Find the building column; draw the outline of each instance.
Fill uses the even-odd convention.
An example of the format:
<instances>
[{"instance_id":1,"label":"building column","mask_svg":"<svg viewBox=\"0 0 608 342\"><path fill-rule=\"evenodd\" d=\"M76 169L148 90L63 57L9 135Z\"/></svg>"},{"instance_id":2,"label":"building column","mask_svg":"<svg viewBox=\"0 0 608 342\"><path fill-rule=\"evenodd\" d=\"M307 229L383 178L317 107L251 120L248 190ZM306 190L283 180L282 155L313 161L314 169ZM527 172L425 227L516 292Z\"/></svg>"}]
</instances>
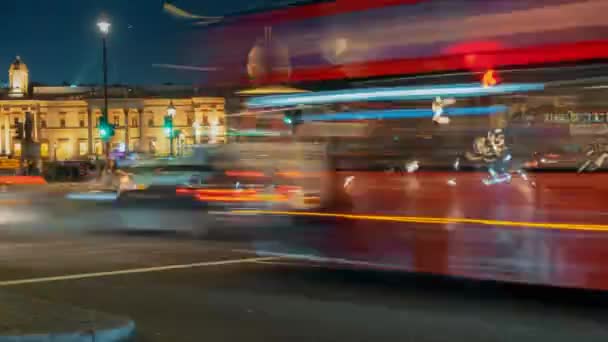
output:
<instances>
[{"instance_id":1,"label":"building column","mask_svg":"<svg viewBox=\"0 0 608 342\"><path fill-rule=\"evenodd\" d=\"M129 152L130 139L129 134L129 108L126 108L123 110L124 112L125 128L125 152Z\"/></svg>"},{"instance_id":2,"label":"building column","mask_svg":"<svg viewBox=\"0 0 608 342\"><path fill-rule=\"evenodd\" d=\"M194 111L194 120L197 125L194 129L195 144L201 144L202 142L202 137L201 139L202 134L204 118L204 113L199 109L201 108L195 106ZM199 133L201 134L197 134L197 132Z\"/></svg>"},{"instance_id":3,"label":"building column","mask_svg":"<svg viewBox=\"0 0 608 342\"><path fill-rule=\"evenodd\" d=\"M5 151L7 155L11 153L11 149L10 132L10 115L6 114L8 115L5 115Z\"/></svg>"},{"instance_id":4,"label":"building column","mask_svg":"<svg viewBox=\"0 0 608 342\"><path fill-rule=\"evenodd\" d=\"M141 151L145 151L144 144L144 110L142 109L138 109L138 129L139 133L138 148Z\"/></svg>"},{"instance_id":5,"label":"building column","mask_svg":"<svg viewBox=\"0 0 608 342\"><path fill-rule=\"evenodd\" d=\"M3 140L4 129L5 129L1 122L0 123L0 154L5 154L5 148Z\"/></svg>"},{"instance_id":6,"label":"building column","mask_svg":"<svg viewBox=\"0 0 608 342\"><path fill-rule=\"evenodd\" d=\"M87 110L87 117L88 123L87 127L88 133L88 142L87 146L88 150L88 154L93 154L94 152L93 130L94 123L93 120L93 112L90 108L88 109Z\"/></svg>"},{"instance_id":7,"label":"building column","mask_svg":"<svg viewBox=\"0 0 608 342\"><path fill-rule=\"evenodd\" d=\"M35 142L39 141L38 137L39 135L38 120L38 116L39 110L37 109L32 112L33 128L33 138Z\"/></svg>"}]
</instances>

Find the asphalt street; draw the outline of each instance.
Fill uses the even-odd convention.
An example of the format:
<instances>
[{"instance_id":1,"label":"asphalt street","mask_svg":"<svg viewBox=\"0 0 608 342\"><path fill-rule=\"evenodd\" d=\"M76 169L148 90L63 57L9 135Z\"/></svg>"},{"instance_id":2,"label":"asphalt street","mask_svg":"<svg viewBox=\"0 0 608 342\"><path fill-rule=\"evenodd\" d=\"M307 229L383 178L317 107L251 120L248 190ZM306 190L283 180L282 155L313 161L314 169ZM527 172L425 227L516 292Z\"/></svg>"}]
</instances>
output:
<instances>
[{"instance_id":1,"label":"asphalt street","mask_svg":"<svg viewBox=\"0 0 608 342\"><path fill-rule=\"evenodd\" d=\"M605 276L602 260L605 234L514 228L479 227L451 222L427 224L379 223L358 220L334 222L329 219L303 230L300 223L288 221L272 226L271 216L257 215L243 217L250 225L248 234L214 234L198 240L175 225L186 222L187 210L167 209L168 204L146 209L123 210L112 203L92 201L65 201L65 193L75 190L60 185L42 190L0 192L0 292L131 318L136 323L137 339L143 341L286 341L373 341L384 340L407 341L608 341L608 298L605 293L468 280L430 275L366 269L364 264L323 264L280 256L258 255L259 248L286 241L323 237L316 245L325 255L369 261L379 261L388 258L407 267L432 271L448 266L466 275L470 257L499 261L495 254L502 249L494 241L516 241L506 247L505 260L524 267L518 274L525 279L555 279L576 285L603 284ZM364 213L378 211L368 205L373 202L392 205L402 213L422 213L449 218L473 211L474 204L459 199L470 195L473 185L441 192L446 185L435 176L429 178L411 177L399 179L400 185L370 181L368 188L391 185L381 191L390 201L376 200L371 192L367 201L360 201ZM504 197L495 213L486 212L490 219L520 215L527 220L559 218L539 211L555 202L549 186L537 186L534 201L522 202L521 196ZM510 188L477 189L480 198L498 198L498 194ZM558 211L570 221L578 220L581 210ZM160 229L132 228L154 221ZM451 199L439 206L438 198L447 194ZM132 222L138 217L148 217L147 222ZM388 190L402 187L404 194ZM597 223L603 223L603 216L596 216ZM533 210L522 210L526 202ZM520 264L533 259L537 264Z\"/></svg>"},{"instance_id":2,"label":"asphalt street","mask_svg":"<svg viewBox=\"0 0 608 342\"><path fill-rule=\"evenodd\" d=\"M246 252L251 243L240 241L203 241L172 234L132 234L118 233L77 235L3 232L0 236L0 289L15 294L130 317L136 322L139 341L283 341L287 340L310 341L375 341L379 340L410 341L571 341L577 339L588 341L605 341L608 337L606 295L599 293L477 282L446 278L321 265L284 258L265 258Z\"/></svg>"}]
</instances>

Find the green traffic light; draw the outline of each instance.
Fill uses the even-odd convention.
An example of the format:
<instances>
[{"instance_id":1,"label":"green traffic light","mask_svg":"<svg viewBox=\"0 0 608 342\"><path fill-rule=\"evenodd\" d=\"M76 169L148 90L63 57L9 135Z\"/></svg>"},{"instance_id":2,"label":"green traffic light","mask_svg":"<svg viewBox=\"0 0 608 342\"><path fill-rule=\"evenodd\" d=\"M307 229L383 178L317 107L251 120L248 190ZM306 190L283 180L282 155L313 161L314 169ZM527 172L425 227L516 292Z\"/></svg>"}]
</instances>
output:
<instances>
[{"instance_id":1,"label":"green traffic light","mask_svg":"<svg viewBox=\"0 0 608 342\"><path fill-rule=\"evenodd\" d=\"M168 137L172 137L174 133L173 130L173 118L170 116L168 115L164 117L164 131L166 136Z\"/></svg>"},{"instance_id":2,"label":"green traffic light","mask_svg":"<svg viewBox=\"0 0 608 342\"><path fill-rule=\"evenodd\" d=\"M99 123L99 134L101 138L105 141L108 141L115 134L114 130L114 126L108 123L106 118L102 117L101 116Z\"/></svg>"},{"instance_id":3,"label":"green traffic light","mask_svg":"<svg viewBox=\"0 0 608 342\"><path fill-rule=\"evenodd\" d=\"M290 125L294 122L293 121L291 118L287 117L285 117L284 120L285 123L289 125Z\"/></svg>"}]
</instances>

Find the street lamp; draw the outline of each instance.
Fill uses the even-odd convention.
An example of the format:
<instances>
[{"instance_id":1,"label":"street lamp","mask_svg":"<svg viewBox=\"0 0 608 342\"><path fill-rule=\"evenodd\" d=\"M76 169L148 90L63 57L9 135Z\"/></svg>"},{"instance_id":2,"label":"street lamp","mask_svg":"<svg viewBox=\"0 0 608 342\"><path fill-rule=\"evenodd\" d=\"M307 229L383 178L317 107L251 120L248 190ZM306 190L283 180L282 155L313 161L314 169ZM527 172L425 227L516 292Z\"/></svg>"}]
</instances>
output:
<instances>
[{"instance_id":1,"label":"street lamp","mask_svg":"<svg viewBox=\"0 0 608 342\"><path fill-rule=\"evenodd\" d=\"M103 76L104 98L104 109L102 114L106 122L108 121L108 106L107 75L107 55L106 38L109 33L111 25L107 19L103 18L96 23L102 36L103 56ZM110 137L105 141L105 151L106 161L110 160L109 159L109 141Z\"/></svg>"},{"instance_id":2,"label":"street lamp","mask_svg":"<svg viewBox=\"0 0 608 342\"><path fill-rule=\"evenodd\" d=\"M173 148L174 133L173 124L173 118L175 117L176 113L176 109L171 99L169 106L167 108L167 116L168 120L166 120L166 122L170 122L170 126L168 128L167 126L170 145L170 154L171 158L174 155Z\"/></svg>"},{"instance_id":3,"label":"street lamp","mask_svg":"<svg viewBox=\"0 0 608 342\"><path fill-rule=\"evenodd\" d=\"M109 31L111 24L105 19L100 19L97 24L97 25L99 29L102 34L106 35L110 32Z\"/></svg>"}]
</instances>

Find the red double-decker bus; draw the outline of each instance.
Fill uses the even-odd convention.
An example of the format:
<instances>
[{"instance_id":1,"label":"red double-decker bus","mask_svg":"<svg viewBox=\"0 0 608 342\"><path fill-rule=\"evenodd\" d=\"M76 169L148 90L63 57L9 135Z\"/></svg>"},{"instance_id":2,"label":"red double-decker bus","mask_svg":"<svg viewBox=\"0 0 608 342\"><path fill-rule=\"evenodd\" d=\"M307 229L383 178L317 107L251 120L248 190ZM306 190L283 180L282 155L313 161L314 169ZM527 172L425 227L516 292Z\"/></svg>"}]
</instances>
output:
<instances>
[{"instance_id":1,"label":"red double-decker bus","mask_svg":"<svg viewBox=\"0 0 608 342\"><path fill-rule=\"evenodd\" d=\"M343 1L314 4L231 18L207 27L205 32L218 42L209 59L218 71L210 74L209 83L242 88L254 85L288 84L314 90L343 88L344 93L362 88L408 86L409 91L437 86L482 83L486 70L496 70L496 83L542 84L542 90L531 93L508 93L458 99L455 105L483 108L499 105L505 108L499 115L476 121L455 118L448 126L437 127L429 118L404 122L383 120L381 126L386 127L380 150L403 150L409 159L420 159L421 170L403 174L353 168L338 170L341 179L348 179L353 206L345 212L255 212L261 215L288 215L308 219L333 217L341 223L316 231L314 239L290 240L280 250L261 245L260 254L283 254L326 261L475 278L583 288L608 289L608 270L603 261L604 240L608 238L608 220L603 213L603 196L607 177L602 164L592 173L580 168L592 153L586 152L587 145L602 140L608 131L606 94L608 75L608 24L602 16L608 11L608 1L594 0L486 1L482 0L412 1L352 1L350 7ZM485 171L464 172L429 162L438 159L450 166L456 157L450 153L459 140L468 146L473 141L469 135L496 128L507 130L513 150L521 159L517 171L527 168L534 183L520 176L505 184L484 185ZM431 100L408 102L383 99L369 104L430 108ZM328 98L337 93L313 93L307 97ZM357 106L351 106L349 122L356 121ZM360 108L366 99L356 99Z\"/></svg>"}]
</instances>

